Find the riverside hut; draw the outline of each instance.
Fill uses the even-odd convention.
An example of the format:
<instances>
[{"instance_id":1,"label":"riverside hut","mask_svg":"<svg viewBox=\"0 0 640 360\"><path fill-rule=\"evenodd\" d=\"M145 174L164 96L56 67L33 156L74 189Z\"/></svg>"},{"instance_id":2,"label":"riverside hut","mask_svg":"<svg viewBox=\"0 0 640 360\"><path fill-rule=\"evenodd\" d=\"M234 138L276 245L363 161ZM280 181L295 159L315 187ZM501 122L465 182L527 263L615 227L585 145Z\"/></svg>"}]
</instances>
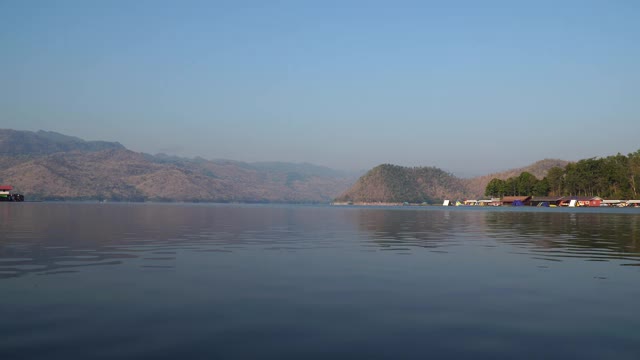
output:
<instances>
[{"instance_id":1,"label":"riverside hut","mask_svg":"<svg viewBox=\"0 0 640 360\"><path fill-rule=\"evenodd\" d=\"M16 194L12 193L13 187L9 185L0 185L0 201L24 201L24 196L20 194Z\"/></svg>"},{"instance_id":2,"label":"riverside hut","mask_svg":"<svg viewBox=\"0 0 640 360\"><path fill-rule=\"evenodd\" d=\"M579 196L566 196L560 199L559 206L569 206L572 200L575 200L575 206L586 207L599 207L601 204L603 199L599 197Z\"/></svg>"},{"instance_id":3,"label":"riverside hut","mask_svg":"<svg viewBox=\"0 0 640 360\"><path fill-rule=\"evenodd\" d=\"M506 196L502 198L502 205L505 206L526 206L530 205L531 200L532 196Z\"/></svg>"},{"instance_id":4,"label":"riverside hut","mask_svg":"<svg viewBox=\"0 0 640 360\"><path fill-rule=\"evenodd\" d=\"M559 206L560 203L562 199L562 197L542 196L533 196L531 200L531 205L534 206L545 206L541 204L547 203L545 204L552 205Z\"/></svg>"}]
</instances>

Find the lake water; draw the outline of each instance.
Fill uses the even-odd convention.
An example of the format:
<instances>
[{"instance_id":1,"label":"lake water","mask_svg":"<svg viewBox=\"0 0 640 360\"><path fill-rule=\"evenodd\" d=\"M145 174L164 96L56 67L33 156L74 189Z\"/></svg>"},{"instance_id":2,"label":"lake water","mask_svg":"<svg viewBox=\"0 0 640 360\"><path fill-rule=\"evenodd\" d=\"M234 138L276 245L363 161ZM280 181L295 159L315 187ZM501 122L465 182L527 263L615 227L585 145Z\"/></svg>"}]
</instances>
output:
<instances>
[{"instance_id":1,"label":"lake water","mask_svg":"<svg viewBox=\"0 0 640 360\"><path fill-rule=\"evenodd\" d=\"M164 204L5 203L0 205L0 359L515 359L640 359L640 209L437 208L433 207L366 208L362 207Z\"/></svg>"}]
</instances>

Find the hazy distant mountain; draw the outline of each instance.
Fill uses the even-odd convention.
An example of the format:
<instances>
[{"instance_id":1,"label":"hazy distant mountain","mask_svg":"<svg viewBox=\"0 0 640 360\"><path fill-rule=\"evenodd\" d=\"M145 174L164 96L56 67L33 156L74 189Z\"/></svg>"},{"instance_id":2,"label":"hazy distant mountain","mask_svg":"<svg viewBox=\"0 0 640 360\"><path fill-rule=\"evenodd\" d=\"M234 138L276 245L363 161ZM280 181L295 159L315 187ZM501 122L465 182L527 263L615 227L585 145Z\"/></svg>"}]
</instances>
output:
<instances>
[{"instance_id":1,"label":"hazy distant mountain","mask_svg":"<svg viewBox=\"0 0 640 360\"><path fill-rule=\"evenodd\" d=\"M346 177L352 175L346 172L308 163L297 163L275 162L255 162L247 165L251 168L259 170L273 171L277 171L289 173L296 173L308 176L340 177Z\"/></svg>"},{"instance_id":2,"label":"hazy distant mountain","mask_svg":"<svg viewBox=\"0 0 640 360\"><path fill-rule=\"evenodd\" d=\"M355 203L370 202L400 203L405 202L417 203L438 201L445 198L461 198L467 196L467 191L461 179L438 168L432 167L406 167L387 164L383 164L374 168L361 177L351 188L338 197L335 201L344 202L350 201Z\"/></svg>"},{"instance_id":3,"label":"hazy distant mountain","mask_svg":"<svg viewBox=\"0 0 640 360\"><path fill-rule=\"evenodd\" d=\"M59 152L78 151L99 151L111 149L124 149L124 146L117 142L95 141L86 141L76 137L68 136L54 132L42 131L35 132L4 129L0 129L0 155L7 156L37 156Z\"/></svg>"},{"instance_id":4,"label":"hazy distant mountain","mask_svg":"<svg viewBox=\"0 0 640 360\"><path fill-rule=\"evenodd\" d=\"M463 180L463 181L469 192L470 196L477 198L483 197L487 184L494 178L505 180L511 177L516 177L525 171L530 173L540 180L545 177L550 169L554 167L559 167L563 168L570 162L565 160L555 159L544 159L527 166L486 175Z\"/></svg>"},{"instance_id":5,"label":"hazy distant mountain","mask_svg":"<svg viewBox=\"0 0 640 360\"><path fill-rule=\"evenodd\" d=\"M90 142L56 133L3 130L0 134L0 182L10 184L31 199L84 199L186 201L248 202L329 202L356 180L334 170L309 164L265 163L251 164L224 160L209 161L201 158L189 159L162 154L154 156L130 151L118 143L102 142Z\"/></svg>"},{"instance_id":6,"label":"hazy distant mountain","mask_svg":"<svg viewBox=\"0 0 640 360\"><path fill-rule=\"evenodd\" d=\"M482 196L488 182L494 177L505 179L527 171L541 179L552 166L564 167L568 162L561 160L543 160L526 167L469 179L461 179L435 167L422 167L410 168L392 165L381 165L369 171L356 182L357 175L307 163L264 162L248 163L230 160L208 160L201 158L185 158L163 154L152 155L133 152L116 142L89 141L53 132L40 131L36 132L9 130L0 130L0 183L11 184L30 199L83 199L183 201L248 202L328 202L334 199L361 202L417 202Z\"/></svg>"}]
</instances>

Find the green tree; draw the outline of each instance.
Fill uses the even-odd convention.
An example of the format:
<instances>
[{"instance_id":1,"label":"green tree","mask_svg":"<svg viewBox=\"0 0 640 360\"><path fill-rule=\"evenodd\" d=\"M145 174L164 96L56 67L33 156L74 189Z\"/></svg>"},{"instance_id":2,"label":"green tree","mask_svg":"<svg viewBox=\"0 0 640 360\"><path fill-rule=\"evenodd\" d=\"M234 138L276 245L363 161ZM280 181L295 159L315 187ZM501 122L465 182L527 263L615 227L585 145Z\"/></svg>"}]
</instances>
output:
<instances>
[{"instance_id":1,"label":"green tree","mask_svg":"<svg viewBox=\"0 0 640 360\"><path fill-rule=\"evenodd\" d=\"M532 194L538 180L535 176L528 172L522 172L516 180L517 185L517 191L518 195L528 196Z\"/></svg>"},{"instance_id":2,"label":"green tree","mask_svg":"<svg viewBox=\"0 0 640 360\"><path fill-rule=\"evenodd\" d=\"M541 180L537 181L537 182L534 187L532 195L537 196L548 196L550 191L550 187L548 179L546 177Z\"/></svg>"},{"instance_id":3,"label":"green tree","mask_svg":"<svg viewBox=\"0 0 640 360\"><path fill-rule=\"evenodd\" d=\"M579 175L576 163L570 163L565 167L564 182L564 195L577 195L579 190Z\"/></svg>"},{"instance_id":4,"label":"green tree","mask_svg":"<svg viewBox=\"0 0 640 360\"><path fill-rule=\"evenodd\" d=\"M632 196L630 180L630 170L629 158L618 153L617 155L601 159L601 171L593 178L600 185L598 191L604 196L618 198L628 198Z\"/></svg>"},{"instance_id":5,"label":"green tree","mask_svg":"<svg viewBox=\"0 0 640 360\"><path fill-rule=\"evenodd\" d=\"M639 194L640 190L640 150L637 151L628 155L629 161L629 182L631 193L634 199L638 199Z\"/></svg>"},{"instance_id":6,"label":"green tree","mask_svg":"<svg viewBox=\"0 0 640 360\"><path fill-rule=\"evenodd\" d=\"M505 181L500 179L494 178L487 185L485 189L485 196L500 197L504 196L505 192Z\"/></svg>"},{"instance_id":7,"label":"green tree","mask_svg":"<svg viewBox=\"0 0 640 360\"><path fill-rule=\"evenodd\" d=\"M505 181L505 191L504 195L514 196L518 195L518 186L517 178L515 177L511 177Z\"/></svg>"},{"instance_id":8,"label":"green tree","mask_svg":"<svg viewBox=\"0 0 640 360\"><path fill-rule=\"evenodd\" d=\"M548 170L546 178L549 188L549 195L556 196L562 196L564 191L564 182L565 170L559 167L554 167Z\"/></svg>"}]
</instances>

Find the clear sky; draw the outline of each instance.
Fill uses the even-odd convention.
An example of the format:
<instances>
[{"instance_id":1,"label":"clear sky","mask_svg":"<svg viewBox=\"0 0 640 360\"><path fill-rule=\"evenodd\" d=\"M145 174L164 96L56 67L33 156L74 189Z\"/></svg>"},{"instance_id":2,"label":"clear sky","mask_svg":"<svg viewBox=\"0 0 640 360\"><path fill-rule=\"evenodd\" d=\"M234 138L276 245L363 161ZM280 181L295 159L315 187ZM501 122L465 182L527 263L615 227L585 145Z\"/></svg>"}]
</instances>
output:
<instances>
[{"instance_id":1,"label":"clear sky","mask_svg":"<svg viewBox=\"0 0 640 360\"><path fill-rule=\"evenodd\" d=\"M640 149L640 1L300 1L57 1L0 0L0 128L55 131L91 140L115 140L135 151L239 160L309 162L341 169L366 169L381 163L417 166L437 166L460 175L473 175L525 165L544 158L577 159L631 152Z\"/></svg>"}]
</instances>

